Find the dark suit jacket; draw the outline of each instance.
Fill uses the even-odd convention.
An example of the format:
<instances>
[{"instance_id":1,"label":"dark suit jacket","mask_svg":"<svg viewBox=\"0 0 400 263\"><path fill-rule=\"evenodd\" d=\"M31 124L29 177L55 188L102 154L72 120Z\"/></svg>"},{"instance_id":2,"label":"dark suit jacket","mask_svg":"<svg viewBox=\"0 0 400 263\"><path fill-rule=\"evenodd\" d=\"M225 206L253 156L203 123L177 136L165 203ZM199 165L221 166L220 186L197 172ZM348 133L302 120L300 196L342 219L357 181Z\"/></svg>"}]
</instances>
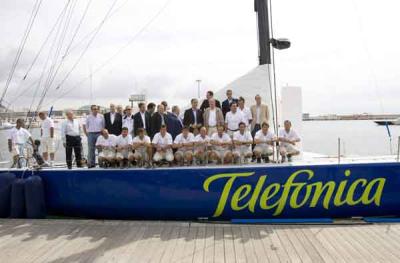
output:
<instances>
[{"instance_id":1,"label":"dark suit jacket","mask_svg":"<svg viewBox=\"0 0 400 263\"><path fill-rule=\"evenodd\" d=\"M183 124L186 126L192 126L190 125L194 124L194 114L192 108L188 109L184 112L184 117ZM201 110L197 109L196 114L197 124L202 125L203 123L203 114Z\"/></svg>"},{"instance_id":2,"label":"dark suit jacket","mask_svg":"<svg viewBox=\"0 0 400 263\"><path fill-rule=\"evenodd\" d=\"M151 131L149 135L151 138L152 139L156 133L158 133L160 130L162 122L161 119L161 115L157 112L156 112L151 116L150 121L150 131ZM166 125L168 125L167 120L167 114L164 114L164 121Z\"/></svg>"},{"instance_id":3,"label":"dark suit jacket","mask_svg":"<svg viewBox=\"0 0 400 263\"><path fill-rule=\"evenodd\" d=\"M230 104L228 99L227 99L223 101L222 104L222 109L223 115L225 118L226 113L230 111ZM238 103L238 99L234 98L232 98L232 102L234 102Z\"/></svg>"},{"instance_id":4,"label":"dark suit jacket","mask_svg":"<svg viewBox=\"0 0 400 263\"><path fill-rule=\"evenodd\" d=\"M205 101L204 99L200 107L200 109L203 113L205 110L205 109L209 108L209 102L206 98ZM216 105L217 108L221 108L221 105L219 101L215 99Z\"/></svg>"},{"instance_id":5,"label":"dark suit jacket","mask_svg":"<svg viewBox=\"0 0 400 263\"><path fill-rule=\"evenodd\" d=\"M170 133L173 139L174 141L175 139L175 137L181 133L182 129L182 123L176 115L172 113L168 113L167 116L167 129L168 133Z\"/></svg>"},{"instance_id":6,"label":"dark suit jacket","mask_svg":"<svg viewBox=\"0 0 400 263\"><path fill-rule=\"evenodd\" d=\"M143 128L144 126L142 118L140 112L138 112L133 116L134 120L134 132L135 136L137 135L137 131L139 128ZM151 117L149 113L146 110L145 114L145 118L146 132L149 136L151 133L151 126L150 121Z\"/></svg>"},{"instance_id":7,"label":"dark suit jacket","mask_svg":"<svg viewBox=\"0 0 400 263\"><path fill-rule=\"evenodd\" d=\"M111 116L110 112L104 114L105 125L105 129L107 129L109 133L117 136L121 134L122 130L122 118L121 114L117 113L115 113L114 123L111 123Z\"/></svg>"}]
</instances>

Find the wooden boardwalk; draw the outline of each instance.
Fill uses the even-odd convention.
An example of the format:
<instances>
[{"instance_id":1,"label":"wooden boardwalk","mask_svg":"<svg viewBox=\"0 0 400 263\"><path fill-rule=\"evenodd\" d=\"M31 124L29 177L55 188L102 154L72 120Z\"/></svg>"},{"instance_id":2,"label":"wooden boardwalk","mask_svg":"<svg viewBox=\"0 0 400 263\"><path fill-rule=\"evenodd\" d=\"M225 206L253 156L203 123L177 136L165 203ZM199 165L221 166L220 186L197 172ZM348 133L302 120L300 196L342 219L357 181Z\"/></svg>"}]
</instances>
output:
<instances>
[{"instance_id":1,"label":"wooden boardwalk","mask_svg":"<svg viewBox=\"0 0 400 263\"><path fill-rule=\"evenodd\" d=\"M64 220L0 220L0 262L8 263L13 262L134 262L279 262L400 262L400 224L363 224L341 225L242 225L178 222L120 221Z\"/></svg>"}]
</instances>

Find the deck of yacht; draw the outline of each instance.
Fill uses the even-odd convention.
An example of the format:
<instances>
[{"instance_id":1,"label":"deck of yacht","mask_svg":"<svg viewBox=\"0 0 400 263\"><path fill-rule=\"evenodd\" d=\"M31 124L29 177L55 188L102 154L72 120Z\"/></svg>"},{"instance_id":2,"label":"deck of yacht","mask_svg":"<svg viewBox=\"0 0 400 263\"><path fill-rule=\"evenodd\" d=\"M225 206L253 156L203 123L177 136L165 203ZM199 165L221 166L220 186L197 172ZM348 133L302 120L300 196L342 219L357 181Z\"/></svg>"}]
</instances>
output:
<instances>
[{"instance_id":1,"label":"deck of yacht","mask_svg":"<svg viewBox=\"0 0 400 263\"><path fill-rule=\"evenodd\" d=\"M305 225L244 225L178 222L66 220L0 220L0 262L193 262L400 262L400 224L359 224Z\"/></svg>"}]
</instances>

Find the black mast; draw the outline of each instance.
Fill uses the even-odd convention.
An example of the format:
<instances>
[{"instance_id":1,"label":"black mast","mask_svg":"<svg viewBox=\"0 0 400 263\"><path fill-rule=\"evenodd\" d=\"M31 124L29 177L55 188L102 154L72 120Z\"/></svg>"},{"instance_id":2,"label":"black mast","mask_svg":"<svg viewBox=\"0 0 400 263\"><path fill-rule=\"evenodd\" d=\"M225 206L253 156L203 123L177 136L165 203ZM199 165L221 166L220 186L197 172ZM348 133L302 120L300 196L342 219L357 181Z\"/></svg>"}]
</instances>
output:
<instances>
[{"instance_id":1,"label":"black mast","mask_svg":"<svg viewBox=\"0 0 400 263\"><path fill-rule=\"evenodd\" d=\"M271 64L271 46L269 18L268 13L269 15L268 4L267 0L255 0L255 12L257 12L258 19L258 23L259 57L259 64L262 65L267 64Z\"/></svg>"}]
</instances>

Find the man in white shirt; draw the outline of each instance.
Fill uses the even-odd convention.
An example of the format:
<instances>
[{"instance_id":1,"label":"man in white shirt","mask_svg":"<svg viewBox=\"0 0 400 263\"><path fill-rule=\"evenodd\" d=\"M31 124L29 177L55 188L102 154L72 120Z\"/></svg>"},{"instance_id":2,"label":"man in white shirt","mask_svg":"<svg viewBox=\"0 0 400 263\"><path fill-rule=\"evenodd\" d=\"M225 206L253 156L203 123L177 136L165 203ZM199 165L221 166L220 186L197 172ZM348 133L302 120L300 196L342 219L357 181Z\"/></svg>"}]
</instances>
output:
<instances>
[{"instance_id":1,"label":"man in white shirt","mask_svg":"<svg viewBox=\"0 0 400 263\"><path fill-rule=\"evenodd\" d=\"M174 143L173 148L177 149L177 150L175 154L175 159L178 164L186 165L190 165L192 162L193 158L193 154L194 136L193 134L189 132L189 128L188 126L184 126L181 133L176 137Z\"/></svg>"},{"instance_id":2,"label":"man in white shirt","mask_svg":"<svg viewBox=\"0 0 400 263\"><path fill-rule=\"evenodd\" d=\"M61 138L66 151L66 161L68 169L72 169L72 152L74 151L75 158L77 167L82 167L82 150L81 135L80 137L81 131L81 126L78 120L75 119L72 111L68 111L66 114L67 118L61 125Z\"/></svg>"},{"instance_id":3,"label":"man in white shirt","mask_svg":"<svg viewBox=\"0 0 400 263\"><path fill-rule=\"evenodd\" d=\"M235 102L231 103L231 111L230 111L226 114L225 121L225 127L229 135L232 138L234 132L235 132L239 130L239 123L243 122L247 122L246 121L242 113L237 110L237 104L238 103Z\"/></svg>"},{"instance_id":4,"label":"man in white shirt","mask_svg":"<svg viewBox=\"0 0 400 263\"><path fill-rule=\"evenodd\" d=\"M121 133L116 139L116 149L117 151L116 156L116 160L120 167L120 168L124 168L125 167L127 162L131 163L133 160L132 145L131 147L132 142L132 138L130 134L127 132L129 132L127 127L123 127L121 131Z\"/></svg>"},{"instance_id":5,"label":"man in white shirt","mask_svg":"<svg viewBox=\"0 0 400 263\"><path fill-rule=\"evenodd\" d=\"M243 116L245 120L245 123L247 130L250 130L250 126L252 122L252 114L249 108L245 106L245 100L243 97L239 97L238 104L238 108L237 110L242 113Z\"/></svg>"},{"instance_id":6,"label":"man in white shirt","mask_svg":"<svg viewBox=\"0 0 400 263\"><path fill-rule=\"evenodd\" d=\"M273 153L273 145L276 140L276 135L275 137L274 133L269 130L269 124L265 122L261 124L261 130L257 131L254 138L255 147L254 148L254 154L257 159L257 163L261 163L261 162L262 157L267 164L269 162L269 158Z\"/></svg>"},{"instance_id":7,"label":"man in white shirt","mask_svg":"<svg viewBox=\"0 0 400 263\"><path fill-rule=\"evenodd\" d=\"M154 147L155 149L156 147L156 152L153 157L154 162L159 162L163 160L167 161L170 165L171 165L174 159L174 157L172 149L173 142L171 134L167 133L167 129L166 125L161 125L160 132L156 133L154 136L152 143Z\"/></svg>"},{"instance_id":8,"label":"man in white shirt","mask_svg":"<svg viewBox=\"0 0 400 263\"><path fill-rule=\"evenodd\" d=\"M194 155L196 159L196 161L198 165L203 164L208 164L208 160L211 159L210 154L211 153L210 148L211 150L210 138L207 134L207 128L203 127L199 129L199 134L195 137L194 142L194 147L195 145L194 151Z\"/></svg>"},{"instance_id":9,"label":"man in white shirt","mask_svg":"<svg viewBox=\"0 0 400 263\"><path fill-rule=\"evenodd\" d=\"M132 108L130 106L126 106L125 111L125 117L124 115L123 120L122 127L124 127L128 128L128 134L131 134L129 135L134 136L133 132L134 130L134 117L132 113Z\"/></svg>"},{"instance_id":10,"label":"man in white shirt","mask_svg":"<svg viewBox=\"0 0 400 263\"><path fill-rule=\"evenodd\" d=\"M146 135L145 130L144 128L139 128L138 127L137 132L138 135L134 138L132 142L132 146L134 150L134 158L136 161L139 167L143 166L144 163L146 163L148 168L152 166L151 160L152 154L152 148L151 141L150 137Z\"/></svg>"},{"instance_id":11,"label":"man in white shirt","mask_svg":"<svg viewBox=\"0 0 400 263\"><path fill-rule=\"evenodd\" d=\"M87 137L88 145L88 168L92 168L95 167L95 158L96 142L98 137L100 136L102 129L104 129L105 125L104 117L99 112L99 107L96 105L91 105L91 114L87 116L85 123L83 125L83 130L84 132Z\"/></svg>"},{"instance_id":12,"label":"man in white shirt","mask_svg":"<svg viewBox=\"0 0 400 263\"><path fill-rule=\"evenodd\" d=\"M235 163L248 163L248 158L252 158L252 150L251 148L253 143L253 139L251 135L250 131L246 130L246 125L243 121L239 125L239 131L236 131L233 135L233 141L234 147L233 156Z\"/></svg>"},{"instance_id":13,"label":"man in white shirt","mask_svg":"<svg viewBox=\"0 0 400 263\"><path fill-rule=\"evenodd\" d=\"M98 159L100 168L101 167L108 167L113 166L114 162L115 162L116 150L116 141L117 137L113 134L109 134L107 130L103 129L100 136L98 137L96 142L96 146L99 152Z\"/></svg>"},{"instance_id":14,"label":"man in white shirt","mask_svg":"<svg viewBox=\"0 0 400 263\"><path fill-rule=\"evenodd\" d=\"M211 138L211 145L213 146L213 150L211 156L213 160L218 162L222 164L226 163L230 163L232 160L232 154L231 150L232 142L231 138L226 132L225 134L225 130L224 126L218 126L217 131L217 132L212 135Z\"/></svg>"},{"instance_id":15,"label":"man in white shirt","mask_svg":"<svg viewBox=\"0 0 400 263\"><path fill-rule=\"evenodd\" d=\"M287 156L289 162L291 162L293 156L300 154L299 150L296 146L297 143L300 142L300 138L297 134L291 127L292 126L290 121L286 120L284 123L284 129L280 130L279 133L278 139L280 143L280 152L282 159L282 163L283 161L284 163Z\"/></svg>"},{"instance_id":16,"label":"man in white shirt","mask_svg":"<svg viewBox=\"0 0 400 263\"><path fill-rule=\"evenodd\" d=\"M50 156L50 166L53 164L54 160L55 147L54 136L54 121L48 117L46 113L41 111L38 115L42 122L41 125L41 141L42 155L45 162L47 162L49 158L49 154Z\"/></svg>"},{"instance_id":17,"label":"man in white shirt","mask_svg":"<svg viewBox=\"0 0 400 263\"><path fill-rule=\"evenodd\" d=\"M16 123L16 127L12 128L9 133L8 136L8 147L9 151L12 155L13 159L13 167L17 164L19 157L24 157L25 151L24 153L25 145L29 140L33 147L36 147L29 131L24 128L24 120L22 119L17 119Z\"/></svg>"}]
</instances>

